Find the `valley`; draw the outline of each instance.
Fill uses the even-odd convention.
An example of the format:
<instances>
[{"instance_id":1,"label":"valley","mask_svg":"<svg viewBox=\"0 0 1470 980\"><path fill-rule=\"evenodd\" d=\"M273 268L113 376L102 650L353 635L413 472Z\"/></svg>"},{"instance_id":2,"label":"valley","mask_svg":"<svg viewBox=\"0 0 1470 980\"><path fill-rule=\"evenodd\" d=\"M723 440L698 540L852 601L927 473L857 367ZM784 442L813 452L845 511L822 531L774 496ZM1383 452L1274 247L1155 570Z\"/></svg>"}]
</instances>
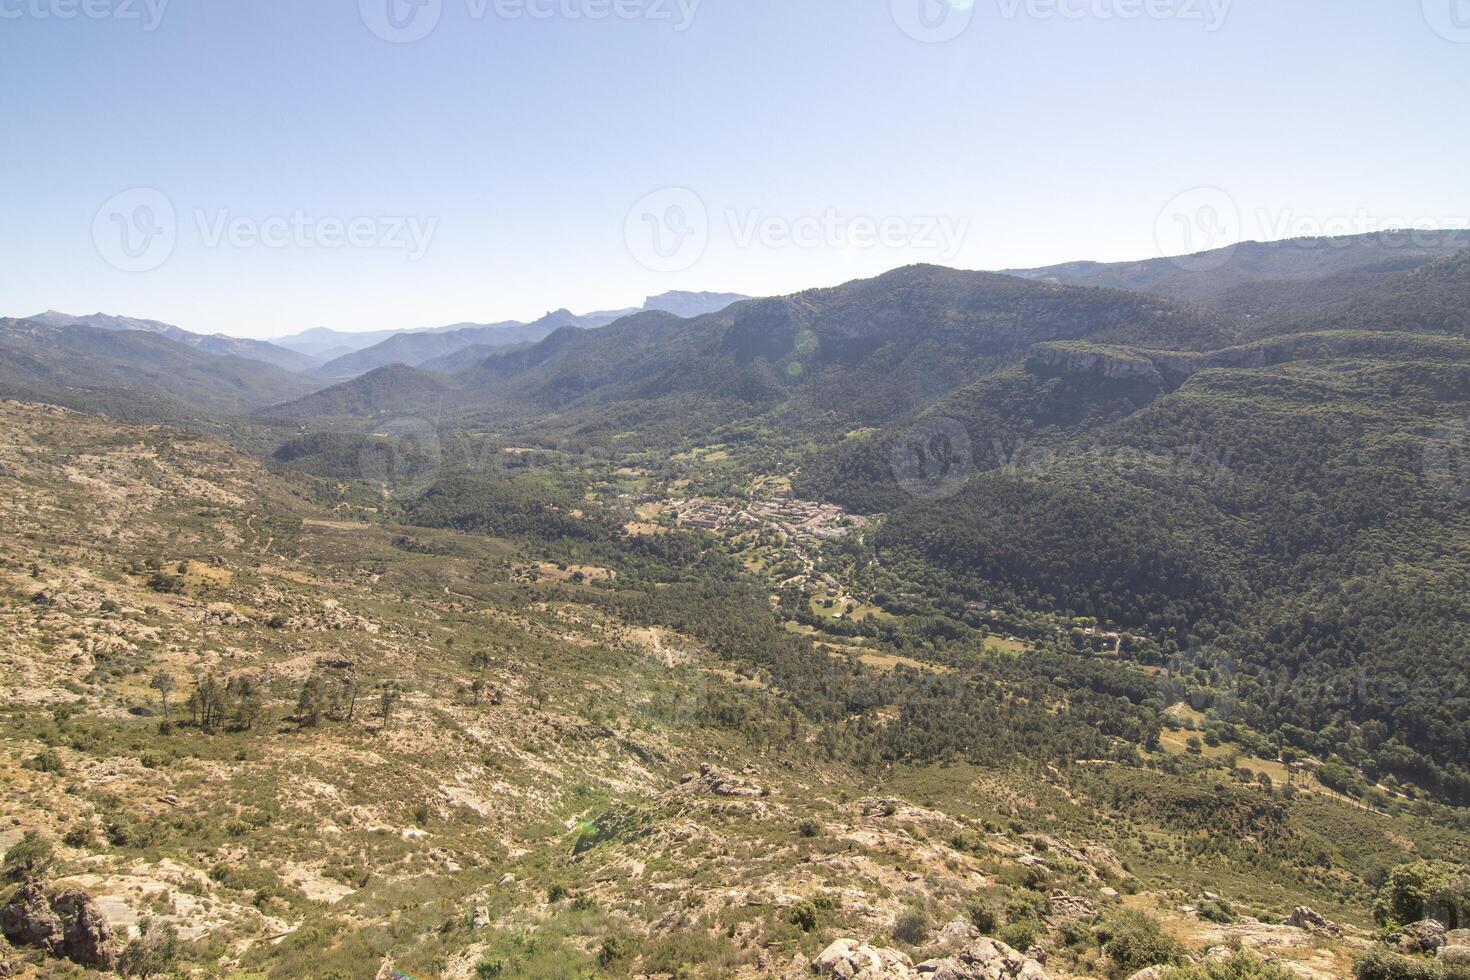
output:
<instances>
[{"instance_id":1,"label":"valley","mask_svg":"<svg viewBox=\"0 0 1470 980\"><path fill-rule=\"evenodd\" d=\"M1234 282L1219 311L1147 295L918 266L869 280L682 317L658 310L553 334L450 373L399 364L309 392L271 388L271 372L136 330L9 322L13 349L45 352L0 388L0 763L6 969L16 976L429 977L888 977L1223 978L1459 976L1436 950L1470 945L1469 703L1460 687L1470 531L1459 488L1457 422L1468 415L1464 259L1427 254L1407 273L1366 276L1350 317L1323 306L1309 328L1271 333L1229 309L1251 285ZM188 383L155 400L138 352L160 344ZM1412 330L1376 319L1416 296ZM214 389L211 357L231 366L229 399Z\"/></svg>"}]
</instances>

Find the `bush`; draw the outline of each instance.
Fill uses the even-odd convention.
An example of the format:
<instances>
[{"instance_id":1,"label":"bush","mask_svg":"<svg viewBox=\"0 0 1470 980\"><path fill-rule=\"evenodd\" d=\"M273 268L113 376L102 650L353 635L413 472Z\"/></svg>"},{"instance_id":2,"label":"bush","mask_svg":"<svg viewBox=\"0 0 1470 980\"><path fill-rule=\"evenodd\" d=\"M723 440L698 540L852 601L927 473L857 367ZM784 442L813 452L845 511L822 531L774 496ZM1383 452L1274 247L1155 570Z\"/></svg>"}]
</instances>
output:
<instances>
[{"instance_id":1,"label":"bush","mask_svg":"<svg viewBox=\"0 0 1470 980\"><path fill-rule=\"evenodd\" d=\"M56 774L65 773L65 765L57 752L53 749L48 748L43 750L24 763L24 767L35 771Z\"/></svg>"},{"instance_id":2,"label":"bush","mask_svg":"<svg viewBox=\"0 0 1470 980\"><path fill-rule=\"evenodd\" d=\"M1019 951L1024 952L1031 947L1036 944L1038 929L1036 922L1026 920L1008 923L1000 932L999 939L1003 942Z\"/></svg>"},{"instance_id":3,"label":"bush","mask_svg":"<svg viewBox=\"0 0 1470 980\"><path fill-rule=\"evenodd\" d=\"M1375 919L1385 926L1400 927L1432 916L1452 930L1470 922L1470 877L1463 866L1441 861L1418 861L1394 867L1381 889L1374 908Z\"/></svg>"},{"instance_id":4,"label":"bush","mask_svg":"<svg viewBox=\"0 0 1470 980\"><path fill-rule=\"evenodd\" d=\"M922 909L910 908L899 915L893 929L893 935L896 940L914 946L920 945L927 939L930 929L929 917Z\"/></svg>"},{"instance_id":5,"label":"bush","mask_svg":"<svg viewBox=\"0 0 1470 980\"><path fill-rule=\"evenodd\" d=\"M1103 950L1111 962L1110 976L1127 977L1153 965L1177 965L1182 958L1183 951L1179 944L1165 935L1156 920L1140 912L1125 911L1108 920L1099 931Z\"/></svg>"},{"instance_id":6,"label":"bush","mask_svg":"<svg viewBox=\"0 0 1470 980\"><path fill-rule=\"evenodd\" d=\"M4 875L9 880L24 880L44 877L54 863L54 849L51 842L41 837L37 831L28 829L19 841L5 852L4 861Z\"/></svg>"},{"instance_id":7,"label":"bush","mask_svg":"<svg viewBox=\"0 0 1470 980\"><path fill-rule=\"evenodd\" d=\"M606 967L613 963L627 958L632 955L633 951L632 943L625 938L618 936L609 936L603 940L598 953L598 959L599 965Z\"/></svg>"},{"instance_id":8,"label":"bush","mask_svg":"<svg viewBox=\"0 0 1470 980\"><path fill-rule=\"evenodd\" d=\"M1198 908L1199 915L1206 920L1220 924L1231 924L1237 919L1233 908L1229 903L1223 900L1207 900L1201 903Z\"/></svg>"},{"instance_id":9,"label":"bush","mask_svg":"<svg viewBox=\"0 0 1470 980\"><path fill-rule=\"evenodd\" d=\"M965 910L968 920L978 931L985 935L992 935L998 924L998 915L995 907L989 900L982 897L974 897L967 905Z\"/></svg>"},{"instance_id":10,"label":"bush","mask_svg":"<svg viewBox=\"0 0 1470 980\"><path fill-rule=\"evenodd\" d=\"M792 908L789 917L789 921L800 928L805 932L813 932L817 926L817 910L813 903L806 901L801 901Z\"/></svg>"},{"instance_id":11,"label":"bush","mask_svg":"<svg viewBox=\"0 0 1470 980\"><path fill-rule=\"evenodd\" d=\"M1254 955L1244 952L1236 952L1228 960L1174 968L1164 974L1163 980L1295 980L1296 975L1280 967L1266 963Z\"/></svg>"},{"instance_id":12,"label":"bush","mask_svg":"<svg viewBox=\"0 0 1470 980\"><path fill-rule=\"evenodd\" d=\"M1359 980L1447 980L1444 970L1437 964L1429 961L1397 954L1380 947L1373 950L1355 965L1355 977Z\"/></svg>"}]
</instances>

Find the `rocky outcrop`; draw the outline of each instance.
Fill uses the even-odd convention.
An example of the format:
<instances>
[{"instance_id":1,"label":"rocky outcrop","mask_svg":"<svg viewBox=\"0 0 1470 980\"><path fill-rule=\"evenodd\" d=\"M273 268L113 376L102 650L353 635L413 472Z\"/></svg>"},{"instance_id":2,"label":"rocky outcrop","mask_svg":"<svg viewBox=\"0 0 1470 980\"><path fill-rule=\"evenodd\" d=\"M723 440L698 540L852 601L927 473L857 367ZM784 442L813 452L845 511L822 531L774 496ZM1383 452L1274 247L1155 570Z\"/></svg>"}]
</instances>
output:
<instances>
[{"instance_id":1,"label":"rocky outcrop","mask_svg":"<svg viewBox=\"0 0 1470 980\"><path fill-rule=\"evenodd\" d=\"M38 882L26 882L0 912L0 927L6 939L18 946L38 948L53 956L64 956L82 965L110 971L115 964L119 945L101 909L87 892L77 889L66 890L49 900Z\"/></svg>"},{"instance_id":2,"label":"rocky outcrop","mask_svg":"<svg viewBox=\"0 0 1470 980\"><path fill-rule=\"evenodd\" d=\"M873 947L852 939L838 939L811 961L810 968L815 975L843 980L902 980L913 976L912 962L905 954L891 949Z\"/></svg>"},{"instance_id":3,"label":"rocky outcrop","mask_svg":"<svg viewBox=\"0 0 1470 980\"><path fill-rule=\"evenodd\" d=\"M1040 963L997 940L979 936L971 940L962 950L951 956L926 961L915 966L905 954L895 950L876 947L851 939L839 939L811 961L810 970L818 976L852 980L1047 980L1047 975Z\"/></svg>"},{"instance_id":4,"label":"rocky outcrop","mask_svg":"<svg viewBox=\"0 0 1470 980\"><path fill-rule=\"evenodd\" d=\"M935 938L935 943L947 949L958 949L980 937L981 933L969 920L963 917L957 917L944 926Z\"/></svg>"},{"instance_id":5,"label":"rocky outcrop","mask_svg":"<svg viewBox=\"0 0 1470 980\"><path fill-rule=\"evenodd\" d=\"M1041 964L998 940L983 937L975 940L954 956L922 963L916 968L916 976L940 980L1046 980L1047 975Z\"/></svg>"},{"instance_id":6,"label":"rocky outcrop","mask_svg":"<svg viewBox=\"0 0 1470 980\"><path fill-rule=\"evenodd\" d=\"M1052 892L1050 898L1050 918L1056 921L1071 920L1082 920L1091 921L1097 917L1097 909L1090 900L1068 894L1058 888Z\"/></svg>"},{"instance_id":7,"label":"rocky outcrop","mask_svg":"<svg viewBox=\"0 0 1470 980\"><path fill-rule=\"evenodd\" d=\"M1130 976L1127 980L1162 980L1166 973L1171 968L1166 966L1159 965L1146 968Z\"/></svg>"},{"instance_id":8,"label":"rocky outcrop","mask_svg":"<svg viewBox=\"0 0 1470 980\"><path fill-rule=\"evenodd\" d=\"M0 912L0 928L6 939L17 946L37 947L53 955L60 955L63 945L63 928L61 919L52 908L39 884L35 882L25 882Z\"/></svg>"},{"instance_id":9,"label":"rocky outcrop","mask_svg":"<svg viewBox=\"0 0 1470 980\"><path fill-rule=\"evenodd\" d=\"M747 765L738 775L727 769L710 764L702 764L698 772L684 775L681 780L686 789L709 795L741 797L759 797L765 795L765 789L758 784L744 777L754 775L758 772L754 767Z\"/></svg>"},{"instance_id":10,"label":"rocky outcrop","mask_svg":"<svg viewBox=\"0 0 1470 980\"><path fill-rule=\"evenodd\" d=\"M1151 358L1124 348L1111 348L1078 342L1064 343L1040 343L1029 352L1026 364L1028 372L1038 375L1096 375L1113 380L1138 380L1153 385L1162 385L1165 379Z\"/></svg>"},{"instance_id":11,"label":"rocky outcrop","mask_svg":"<svg viewBox=\"0 0 1470 980\"><path fill-rule=\"evenodd\" d=\"M21 966L10 944L4 937L0 935L0 980L14 976L20 972Z\"/></svg>"},{"instance_id":12,"label":"rocky outcrop","mask_svg":"<svg viewBox=\"0 0 1470 980\"><path fill-rule=\"evenodd\" d=\"M1293 911L1284 921L1285 925L1305 930L1315 934L1333 937L1337 937L1343 935L1341 927L1331 922L1314 910L1305 906L1297 906Z\"/></svg>"},{"instance_id":13,"label":"rocky outcrop","mask_svg":"<svg viewBox=\"0 0 1470 980\"><path fill-rule=\"evenodd\" d=\"M1392 943L1403 952L1413 954L1433 954L1440 948L1447 944L1447 927L1432 918L1406 926L1391 939Z\"/></svg>"},{"instance_id":14,"label":"rocky outcrop","mask_svg":"<svg viewBox=\"0 0 1470 980\"><path fill-rule=\"evenodd\" d=\"M113 969L118 951L112 930L99 906L90 894L77 888L62 892L52 900L52 909L61 920L63 931L63 954L77 963L105 970Z\"/></svg>"}]
</instances>

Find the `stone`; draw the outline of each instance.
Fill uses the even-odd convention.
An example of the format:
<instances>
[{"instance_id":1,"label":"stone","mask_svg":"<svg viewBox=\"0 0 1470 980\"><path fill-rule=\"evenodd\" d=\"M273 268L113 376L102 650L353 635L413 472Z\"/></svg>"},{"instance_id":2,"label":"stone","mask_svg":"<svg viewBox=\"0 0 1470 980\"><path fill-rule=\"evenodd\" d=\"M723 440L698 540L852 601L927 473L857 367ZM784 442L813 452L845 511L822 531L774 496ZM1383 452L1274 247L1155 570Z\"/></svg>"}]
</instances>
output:
<instances>
[{"instance_id":1,"label":"stone","mask_svg":"<svg viewBox=\"0 0 1470 980\"><path fill-rule=\"evenodd\" d=\"M1393 941L1401 951L1413 954L1433 954L1440 948L1446 945L1447 928L1441 923L1431 918L1404 927Z\"/></svg>"},{"instance_id":2,"label":"stone","mask_svg":"<svg viewBox=\"0 0 1470 980\"><path fill-rule=\"evenodd\" d=\"M61 919L52 908L39 884L35 882L25 882L0 912L0 930L9 941L18 946L38 947L53 955L59 955L63 945L63 927Z\"/></svg>"},{"instance_id":3,"label":"stone","mask_svg":"<svg viewBox=\"0 0 1470 980\"><path fill-rule=\"evenodd\" d=\"M975 940L958 953L946 958L926 961L917 967L917 975L932 980L1047 980L1047 974L1040 963L998 940L982 937Z\"/></svg>"},{"instance_id":4,"label":"stone","mask_svg":"<svg viewBox=\"0 0 1470 980\"><path fill-rule=\"evenodd\" d=\"M1051 917L1056 920L1091 920L1097 917L1097 910L1093 903L1085 898L1070 895L1058 888L1052 892L1050 898Z\"/></svg>"},{"instance_id":5,"label":"stone","mask_svg":"<svg viewBox=\"0 0 1470 980\"><path fill-rule=\"evenodd\" d=\"M1304 906L1297 906L1293 911L1284 921L1285 925L1305 930L1317 934L1336 937L1342 935L1341 927L1331 922L1311 908Z\"/></svg>"},{"instance_id":6,"label":"stone","mask_svg":"<svg viewBox=\"0 0 1470 980\"><path fill-rule=\"evenodd\" d=\"M957 917L944 926L936 936L936 943L948 949L957 949L980 937L980 932L969 920L963 917Z\"/></svg>"},{"instance_id":7,"label":"stone","mask_svg":"<svg viewBox=\"0 0 1470 980\"><path fill-rule=\"evenodd\" d=\"M1130 976L1127 980L1162 980L1166 973L1171 968L1160 965L1146 968Z\"/></svg>"},{"instance_id":8,"label":"stone","mask_svg":"<svg viewBox=\"0 0 1470 980\"><path fill-rule=\"evenodd\" d=\"M853 939L838 939L810 962L810 970L819 976L836 978L840 980L904 980L913 976L912 962L905 954L891 949L873 947Z\"/></svg>"},{"instance_id":9,"label":"stone","mask_svg":"<svg viewBox=\"0 0 1470 980\"><path fill-rule=\"evenodd\" d=\"M52 908L59 917L63 927L63 951L66 957L80 964L110 971L115 964L118 951L113 932L101 908L90 894L78 888L61 892L52 902Z\"/></svg>"},{"instance_id":10,"label":"stone","mask_svg":"<svg viewBox=\"0 0 1470 980\"><path fill-rule=\"evenodd\" d=\"M1120 901L1121 896L1117 889L1110 887L1104 887L1100 889L1100 894L1103 899L1109 902L1115 902Z\"/></svg>"},{"instance_id":11,"label":"stone","mask_svg":"<svg viewBox=\"0 0 1470 980\"><path fill-rule=\"evenodd\" d=\"M476 929L482 929L488 927L491 921L488 908L482 906L478 906L473 909L472 918L472 926Z\"/></svg>"},{"instance_id":12,"label":"stone","mask_svg":"<svg viewBox=\"0 0 1470 980\"><path fill-rule=\"evenodd\" d=\"M687 774L681 779L681 783L697 792L710 795L736 797L759 797L765 795L765 790L760 786L724 768L707 763L701 765L698 772Z\"/></svg>"}]
</instances>

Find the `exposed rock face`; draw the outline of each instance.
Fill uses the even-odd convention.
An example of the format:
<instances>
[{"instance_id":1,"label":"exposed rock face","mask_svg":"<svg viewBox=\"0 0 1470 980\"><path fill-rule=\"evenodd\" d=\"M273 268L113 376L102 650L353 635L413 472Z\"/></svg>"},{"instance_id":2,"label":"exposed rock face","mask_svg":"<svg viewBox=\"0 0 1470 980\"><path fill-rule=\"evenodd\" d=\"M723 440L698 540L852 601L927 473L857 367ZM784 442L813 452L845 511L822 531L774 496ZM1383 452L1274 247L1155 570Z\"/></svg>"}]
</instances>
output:
<instances>
[{"instance_id":1,"label":"exposed rock face","mask_svg":"<svg viewBox=\"0 0 1470 980\"><path fill-rule=\"evenodd\" d=\"M8 941L0 936L0 978L7 978L18 974L20 970L20 965L13 954L13 950Z\"/></svg>"},{"instance_id":2,"label":"exposed rock face","mask_svg":"<svg viewBox=\"0 0 1470 980\"><path fill-rule=\"evenodd\" d=\"M996 940L982 937L972 940L964 949L950 957L926 961L915 967L906 955L894 950L874 947L851 939L838 939L810 963L810 970L819 976L851 980L1047 980L1047 974L1037 961Z\"/></svg>"},{"instance_id":3,"label":"exposed rock face","mask_svg":"<svg viewBox=\"0 0 1470 980\"><path fill-rule=\"evenodd\" d=\"M52 908L59 917L63 928L63 953L77 963L102 969L111 969L116 962L117 950L112 930L100 908L92 897L84 891L73 889L60 894L52 901Z\"/></svg>"},{"instance_id":4,"label":"exposed rock face","mask_svg":"<svg viewBox=\"0 0 1470 980\"><path fill-rule=\"evenodd\" d=\"M1041 964L1000 941L982 937L974 941L956 955L942 959L926 961L917 967L917 975L935 980L1047 980L1047 975Z\"/></svg>"},{"instance_id":5,"label":"exposed rock face","mask_svg":"<svg viewBox=\"0 0 1470 980\"><path fill-rule=\"evenodd\" d=\"M980 932L972 923L961 916L951 921L942 928L934 941L947 949L957 949L980 937Z\"/></svg>"},{"instance_id":6,"label":"exposed rock face","mask_svg":"<svg viewBox=\"0 0 1470 980\"><path fill-rule=\"evenodd\" d=\"M53 955L59 955L63 946L63 927L61 919L53 910L39 884L34 882L25 882L0 912L0 929L8 940L18 946L38 947Z\"/></svg>"},{"instance_id":7,"label":"exposed rock face","mask_svg":"<svg viewBox=\"0 0 1470 980\"><path fill-rule=\"evenodd\" d=\"M1165 966L1151 966L1130 976L1127 980L1160 980L1170 968Z\"/></svg>"},{"instance_id":8,"label":"exposed rock face","mask_svg":"<svg viewBox=\"0 0 1470 980\"><path fill-rule=\"evenodd\" d=\"M1091 920L1097 917L1097 911L1092 902L1084 898L1072 896L1059 889L1052 892L1050 900L1052 918L1058 920Z\"/></svg>"},{"instance_id":9,"label":"exposed rock face","mask_svg":"<svg viewBox=\"0 0 1470 980\"><path fill-rule=\"evenodd\" d=\"M811 961L810 970L819 976L837 978L841 980L902 980L913 976L912 962L905 954L891 949L876 948L852 939L838 939Z\"/></svg>"},{"instance_id":10,"label":"exposed rock face","mask_svg":"<svg viewBox=\"0 0 1470 980\"><path fill-rule=\"evenodd\" d=\"M1434 919L1427 919L1404 927L1394 940L1400 950L1413 954L1431 954L1446 945L1447 927Z\"/></svg>"},{"instance_id":11,"label":"exposed rock face","mask_svg":"<svg viewBox=\"0 0 1470 980\"><path fill-rule=\"evenodd\" d=\"M681 781L687 788L710 795L746 797L758 797L764 795L765 791L760 785L741 777L755 774L756 770L750 766L746 766L739 775L720 767L709 764L702 764L698 773L691 773L684 776Z\"/></svg>"},{"instance_id":12,"label":"exposed rock face","mask_svg":"<svg viewBox=\"0 0 1470 980\"><path fill-rule=\"evenodd\" d=\"M1302 929L1317 934L1329 936L1339 936L1343 933L1341 927L1331 922L1311 908L1299 905L1284 921L1285 925Z\"/></svg>"}]
</instances>

